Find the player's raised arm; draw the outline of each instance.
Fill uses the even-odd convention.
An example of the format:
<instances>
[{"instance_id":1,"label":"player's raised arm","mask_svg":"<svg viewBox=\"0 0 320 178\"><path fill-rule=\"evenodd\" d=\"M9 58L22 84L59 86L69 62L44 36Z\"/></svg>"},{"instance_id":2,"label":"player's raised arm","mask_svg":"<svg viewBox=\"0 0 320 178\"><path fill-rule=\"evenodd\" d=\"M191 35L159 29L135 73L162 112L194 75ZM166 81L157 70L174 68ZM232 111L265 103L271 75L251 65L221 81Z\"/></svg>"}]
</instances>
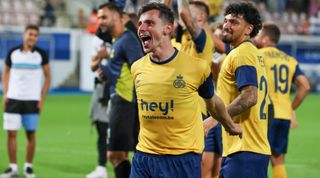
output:
<instances>
[{"instance_id":1,"label":"player's raised arm","mask_svg":"<svg viewBox=\"0 0 320 178\"><path fill-rule=\"evenodd\" d=\"M179 14L187 29L191 35L193 39L195 39L200 35L201 31L201 29L197 23L195 18L192 17L191 14L189 7L189 1L187 0L178 0L178 8Z\"/></svg>"}]
</instances>

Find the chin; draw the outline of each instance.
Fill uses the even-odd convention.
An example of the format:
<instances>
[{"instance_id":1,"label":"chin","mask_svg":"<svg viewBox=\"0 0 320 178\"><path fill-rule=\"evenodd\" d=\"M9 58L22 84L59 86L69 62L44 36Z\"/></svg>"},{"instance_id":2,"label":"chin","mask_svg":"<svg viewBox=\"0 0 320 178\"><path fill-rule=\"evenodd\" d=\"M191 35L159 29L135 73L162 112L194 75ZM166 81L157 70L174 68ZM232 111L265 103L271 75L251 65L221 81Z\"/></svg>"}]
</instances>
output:
<instances>
[{"instance_id":1,"label":"chin","mask_svg":"<svg viewBox=\"0 0 320 178\"><path fill-rule=\"evenodd\" d=\"M152 49L146 48L148 49L144 48L143 49L144 53L146 54L152 51L150 50Z\"/></svg>"},{"instance_id":2,"label":"chin","mask_svg":"<svg viewBox=\"0 0 320 178\"><path fill-rule=\"evenodd\" d=\"M225 37L221 40L225 43L231 43L231 39L225 38Z\"/></svg>"}]
</instances>

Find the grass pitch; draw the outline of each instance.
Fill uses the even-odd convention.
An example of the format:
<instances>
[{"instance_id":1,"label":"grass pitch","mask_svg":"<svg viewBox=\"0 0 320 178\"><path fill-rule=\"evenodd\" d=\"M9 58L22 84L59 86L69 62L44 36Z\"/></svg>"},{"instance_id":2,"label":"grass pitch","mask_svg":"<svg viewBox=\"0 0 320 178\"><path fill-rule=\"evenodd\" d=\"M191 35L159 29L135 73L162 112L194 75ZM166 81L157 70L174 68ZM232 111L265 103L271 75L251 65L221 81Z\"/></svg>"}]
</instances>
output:
<instances>
[{"instance_id":1,"label":"grass pitch","mask_svg":"<svg viewBox=\"0 0 320 178\"><path fill-rule=\"evenodd\" d=\"M94 169L97 164L97 155L96 144L97 136L95 128L90 125L90 120L88 116L88 108L91 95L49 95L46 99L45 105L42 113L37 134L37 140L36 153L33 165L36 174L38 178L81 178ZM289 178L317 178L320 174L320 141L320 95L310 94L297 112L297 117L299 125L297 129L291 130L288 155L286 159ZM6 132L1 128L0 135L0 171L6 170L8 164L8 158L6 148ZM18 138L18 158L19 170L22 174L23 165L25 158L25 148L26 138L23 130L20 130ZM109 178L115 178L110 164L108 162L108 168ZM0 108L1 113L3 108Z\"/></svg>"}]
</instances>

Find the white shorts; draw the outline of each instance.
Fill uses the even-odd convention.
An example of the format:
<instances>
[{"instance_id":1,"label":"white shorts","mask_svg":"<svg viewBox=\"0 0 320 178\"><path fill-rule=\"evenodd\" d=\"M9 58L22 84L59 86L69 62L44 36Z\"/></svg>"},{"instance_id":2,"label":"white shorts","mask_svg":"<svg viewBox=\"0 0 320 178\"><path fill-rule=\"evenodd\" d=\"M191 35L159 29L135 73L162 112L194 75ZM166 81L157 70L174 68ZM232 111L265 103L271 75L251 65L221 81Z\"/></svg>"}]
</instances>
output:
<instances>
[{"instance_id":1,"label":"white shorts","mask_svg":"<svg viewBox=\"0 0 320 178\"><path fill-rule=\"evenodd\" d=\"M25 114L7 113L5 112L3 116L4 120L3 128L6 130L16 131L20 129L20 128L22 124L26 131L34 131L37 129L38 125L39 115L38 113L32 114Z\"/></svg>"}]
</instances>

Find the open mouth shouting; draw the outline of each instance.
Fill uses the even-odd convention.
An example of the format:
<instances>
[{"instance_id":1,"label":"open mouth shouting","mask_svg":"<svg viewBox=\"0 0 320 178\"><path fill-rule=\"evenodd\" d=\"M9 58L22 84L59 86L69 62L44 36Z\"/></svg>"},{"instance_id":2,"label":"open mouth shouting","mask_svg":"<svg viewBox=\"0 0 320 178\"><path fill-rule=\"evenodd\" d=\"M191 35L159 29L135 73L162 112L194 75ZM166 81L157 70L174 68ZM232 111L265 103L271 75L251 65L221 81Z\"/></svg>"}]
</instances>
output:
<instances>
[{"instance_id":1,"label":"open mouth shouting","mask_svg":"<svg viewBox=\"0 0 320 178\"><path fill-rule=\"evenodd\" d=\"M139 37L142 43L144 49L148 49L151 48L152 43L152 39L151 35L147 34L143 34L141 33L140 32Z\"/></svg>"}]
</instances>

